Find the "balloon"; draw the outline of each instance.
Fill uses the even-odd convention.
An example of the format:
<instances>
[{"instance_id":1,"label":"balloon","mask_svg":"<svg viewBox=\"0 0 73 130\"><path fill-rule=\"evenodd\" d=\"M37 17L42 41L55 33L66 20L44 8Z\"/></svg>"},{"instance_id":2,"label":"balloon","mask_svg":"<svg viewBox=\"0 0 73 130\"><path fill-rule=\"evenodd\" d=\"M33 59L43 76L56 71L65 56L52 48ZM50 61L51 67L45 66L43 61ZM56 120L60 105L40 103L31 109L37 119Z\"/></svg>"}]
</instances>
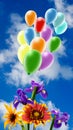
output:
<instances>
[{"instance_id":1,"label":"balloon","mask_svg":"<svg viewBox=\"0 0 73 130\"><path fill-rule=\"evenodd\" d=\"M37 37L32 40L30 45L32 49L38 50L40 53L43 52L46 46L45 40L41 37Z\"/></svg>"},{"instance_id":2,"label":"balloon","mask_svg":"<svg viewBox=\"0 0 73 130\"><path fill-rule=\"evenodd\" d=\"M31 10L30 10L26 12L25 16L25 20L28 26L32 26L34 23L37 17L37 15L35 11Z\"/></svg>"},{"instance_id":3,"label":"balloon","mask_svg":"<svg viewBox=\"0 0 73 130\"><path fill-rule=\"evenodd\" d=\"M24 59L24 68L28 74L30 74L38 70L42 62L42 57L40 53L38 51L34 50L30 50L26 55Z\"/></svg>"},{"instance_id":4,"label":"balloon","mask_svg":"<svg viewBox=\"0 0 73 130\"><path fill-rule=\"evenodd\" d=\"M27 53L28 51L29 53L30 47L31 46L25 45L21 45L18 50L18 57L19 61L23 64L23 60Z\"/></svg>"},{"instance_id":5,"label":"balloon","mask_svg":"<svg viewBox=\"0 0 73 130\"><path fill-rule=\"evenodd\" d=\"M20 45L25 44L26 44L26 42L24 36L24 31L20 31L17 36L17 40Z\"/></svg>"},{"instance_id":6,"label":"balloon","mask_svg":"<svg viewBox=\"0 0 73 130\"><path fill-rule=\"evenodd\" d=\"M36 35L33 28L31 27L32 28L27 28L25 31L24 36L25 34L25 38L28 44L30 44L30 43L35 36Z\"/></svg>"},{"instance_id":7,"label":"balloon","mask_svg":"<svg viewBox=\"0 0 73 130\"><path fill-rule=\"evenodd\" d=\"M59 35L62 34L67 30L68 25L66 21L64 21L61 25L55 28L56 35L57 34Z\"/></svg>"},{"instance_id":8,"label":"balloon","mask_svg":"<svg viewBox=\"0 0 73 130\"><path fill-rule=\"evenodd\" d=\"M44 69L51 66L54 60L54 57L52 53L45 51L47 52L43 52L42 55L42 63L39 69L39 70Z\"/></svg>"},{"instance_id":9,"label":"balloon","mask_svg":"<svg viewBox=\"0 0 73 130\"><path fill-rule=\"evenodd\" d=\"M47 24L48 24L52 23L55 19L57 14L57 11L53 8L51 8L47 10L45 14L45 19Z\"/></svg>"},{"instance_id":10,"label":"balloon","mask_svg":"<svg viewBox=\"0 0 73 130\"><path fill-rule=\"evenodd\" d=\"M53 32L51 28L47 26L46 27L40 34L42 38L46 41L48 41L52 36L52 32Z\"/></svg>"},{"instance_id":11,"label":"balloon","mask_svg":"<svg viewBox=\"0 0 73 130\"><path fill-rule=\"evenodd\" d=\"M58 27L60 25L64 22L65 18L64 14L62 12L58 12L57 15L57 16L54 22L53 23L54 27Z\"/></svg>"},{"instance_id":12,"label":"balloon","mask_svg":"<svg viewBox=\"0 0 73 130\"><path fill-rule=\"evenodd\" d=\"M45 19L41 17L38 17L34 25L34 27L36 31L37 32L41 32L43 29L45 25Z\"/></svg>"},{"instance_id":13,"label":"balloon","mask_svg":"<svg viewBox=\"0 0 73 130\"><path fill-rule=\"evenodd\" d=\"M49 48L50 52L54 52L58 50L61 44L61 39L58 37L54 37L50 39L52 40L49 41Z\"/></svg>"}]
</instances>

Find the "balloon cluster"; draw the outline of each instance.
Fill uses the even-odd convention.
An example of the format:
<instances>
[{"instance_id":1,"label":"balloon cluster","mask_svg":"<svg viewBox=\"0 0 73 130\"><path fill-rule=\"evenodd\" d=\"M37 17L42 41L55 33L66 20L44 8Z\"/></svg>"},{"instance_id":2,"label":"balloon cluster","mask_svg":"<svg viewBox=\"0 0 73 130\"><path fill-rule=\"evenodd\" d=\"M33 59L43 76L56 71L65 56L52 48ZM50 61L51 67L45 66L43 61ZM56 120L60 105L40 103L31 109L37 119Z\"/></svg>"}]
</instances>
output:
<instances>
[{"instance_id":1,"label":"balloon cluster","mask_svg":"<svg viewBox=\"0 0 73 130\"><path fill-rule=\"evenodd\" d=\"M53 24L55 32L57 35L63 34L66 30L68 25L67 24L66 19L65 21L65 16L62 12L58 12L54 9L52 8L48 10L47 10L45 14L45 17L47 24Z\"/></svg>"},{"instance_id":2,"label":"balloon cluster","mask_svg":"<svg viewBox=\"0 0 73 130\"><path fill-rule=\"evenodd\" d=\"M21 45L18 50L18 58L21 63L24 67L25 71L29 74L30 74L38 70L40 70L39 71L48 67L51 66L54 60L53 52L56 52L59 48L61 44L61 39L57 36L53 36L53 31L51 27L50 28L50 24L53 24L55 31L56 34L61 34L65 32L67 28L67 22L65 21L65 17L63 13L59 12L57 14L57 11L55 9L51 8L52 9L48 9L45 14L45 18L41 17L37 17L37 15L35 11L31 10L27 11L25 15L25 20L28 27L28 28L25 29L25 31L23 30L18 33L17 39L20 45ZM47 52L46 47L48 44L48 50Z\"/></svg>"}]
</instances>

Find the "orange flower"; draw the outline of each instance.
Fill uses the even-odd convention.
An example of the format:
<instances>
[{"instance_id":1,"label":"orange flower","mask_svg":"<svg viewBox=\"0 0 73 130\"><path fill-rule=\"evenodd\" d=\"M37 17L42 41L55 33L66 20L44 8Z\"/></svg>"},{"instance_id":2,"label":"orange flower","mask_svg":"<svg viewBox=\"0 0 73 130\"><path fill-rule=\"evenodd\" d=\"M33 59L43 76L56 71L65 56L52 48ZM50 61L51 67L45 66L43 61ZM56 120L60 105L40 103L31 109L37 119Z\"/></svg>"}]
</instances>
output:
<instances>
[{"instance_id":1,"label":"orange flower","mask_svg":"<svg viewBox=\"0 0 73 130\"><path fill-rule=\"evenodd\" d=\"M34 104L28 104L22 109L24 109L24 113L22 115L22 119L25 123L29 124L27 123L34 123L34 126L36 126L42 123L43 124L47 123L46 122L46 121L50 121L51 119L51 114L48 110L47 106L44 104L39 104L35 102Z\"/></svg>"}]
</instances>

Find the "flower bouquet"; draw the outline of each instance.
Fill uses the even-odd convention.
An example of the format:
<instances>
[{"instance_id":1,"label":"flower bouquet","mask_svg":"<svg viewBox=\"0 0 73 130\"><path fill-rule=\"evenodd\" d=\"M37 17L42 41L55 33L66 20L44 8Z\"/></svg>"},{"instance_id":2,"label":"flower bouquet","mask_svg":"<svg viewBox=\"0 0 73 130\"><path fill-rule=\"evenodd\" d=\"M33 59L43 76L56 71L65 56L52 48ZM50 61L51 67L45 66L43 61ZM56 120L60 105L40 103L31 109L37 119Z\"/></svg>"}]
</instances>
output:
<instances>
[{"instance_id":1,"label":"flower bouquet","mask_svg":"<svg viewBox=\"0 0 73 130\"><path fill-rule=\"evenodd\" d=\"M50 125L50 129L47 130L53 130L53 128L57 128L61 127L63 122L64 122L66 126L69 119L69 115L65 112L64 113L54 109L50 111L46 104L39 103L36 101L37 97L38 94L42 94L40 95L44 97L42 98L46 98L48 95L43 84L35 82L36 81L31 81L31 87L25 88L24 90L20 88L17 91L17 95L19 96L15 96L14 99L13 104L13 108L11 103L10 105L5 104L5 107L7 111L5 115L4 116L4 117L6 120L4 124L4 127L5 129L8 124L10 126L8 127L10 130L18 124L20 125L22 130L32 130L30 129L31 127L29 126L33 125L33 130L37 130L36 129L38 125L42 125L42 123L44 128L44 124L45 126L47 122L51 122ZM22 104L22 109L18 111L17 112L17 108L19 104ZM29 92L33 93L31 94L31 98L29 98L27 97L27 93L29 93Z\"/></svg>"}]
</instances>

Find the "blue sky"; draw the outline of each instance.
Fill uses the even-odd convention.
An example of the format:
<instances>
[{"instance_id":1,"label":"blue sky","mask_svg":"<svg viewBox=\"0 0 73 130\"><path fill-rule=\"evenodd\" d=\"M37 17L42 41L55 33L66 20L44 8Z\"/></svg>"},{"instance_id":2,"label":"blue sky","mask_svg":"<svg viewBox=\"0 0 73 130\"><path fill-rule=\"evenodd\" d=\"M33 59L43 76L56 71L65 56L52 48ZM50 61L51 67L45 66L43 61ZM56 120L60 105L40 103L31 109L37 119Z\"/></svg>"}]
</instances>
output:
<instances>
[{"instance_id":1,"label":"blue sky","mask_svg":"<svg viewBox=\"0 0 73 130\"><path fill-rule=\"evenodd\" d=\"M52 108L55 104L55 107L60 109L61 111L65 111L69 113L70 114L69 127L70 128L61 128L61 130L73 130L73 57L73 18L72 20L73 14L73 1L71 0L64 0L66 1L60 0L40 0L38 3L38 0L25 0L27 1L21 0L0 0L0 48L0 100L2 100L2 102L0 102L0 116L4 112L3 103L6 102L10 103L13 99L13 98L16 93L17 87L22 87L22 88L28 84L30 84L30 82L33 78L36 81L43 81L48 92L48 98L44 101L52 105ZM25 30L26 26L24 19L24 15L27 11L31 9L36 11L37 15L40 16L44 17L45 12L48 8L52 8L52 7L57 9L57 11L61 11L65 14L66 20L68 23L68 27L67 31L59 37L62 39L62 45L60 49L57 53L53 54L55 55L55 61L52 67L46 70L41 71L40 73L36 73L30 76L26 75L26 74L22 66L19 62L17 56L17 50L19 46L17 40L17 35L20 30ZM0 124L0 130L3 130L3 122L1 119ZM36 98L43 100L45 100L39 96ZM47 130L47 126L46 129Z\"/></svg>"}]
</instances>

